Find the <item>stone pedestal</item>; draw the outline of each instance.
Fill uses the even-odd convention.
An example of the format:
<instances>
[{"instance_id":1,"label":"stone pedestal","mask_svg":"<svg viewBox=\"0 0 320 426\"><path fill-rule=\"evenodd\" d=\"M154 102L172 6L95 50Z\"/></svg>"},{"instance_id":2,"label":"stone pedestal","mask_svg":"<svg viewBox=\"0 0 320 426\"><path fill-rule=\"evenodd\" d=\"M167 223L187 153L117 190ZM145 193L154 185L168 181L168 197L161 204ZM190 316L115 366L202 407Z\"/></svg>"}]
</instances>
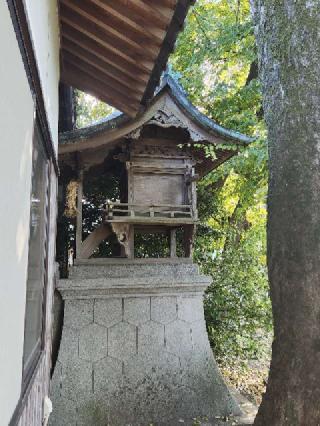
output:
<instances>
[{"instance_id":1,"label":"stone pedestal","mask_svg":"<svg viewBox=\"0 0 320 426\"><path fill-rule=\"evenodd\" d=\"M195 417L205 416L210 419L231 414L239 414L239 408L232 398L219 373L210 348L205 326L202 296L211 279L198 274L198 268L188 260L124 260L93 259L79 262L74 266L69 280L60 280L59 289L65 302L64 323L59 354L52 381L53 414L50 418L52 425L118 426L131 425L165 425L192 424Z\"/></svg>"}]
</instances>

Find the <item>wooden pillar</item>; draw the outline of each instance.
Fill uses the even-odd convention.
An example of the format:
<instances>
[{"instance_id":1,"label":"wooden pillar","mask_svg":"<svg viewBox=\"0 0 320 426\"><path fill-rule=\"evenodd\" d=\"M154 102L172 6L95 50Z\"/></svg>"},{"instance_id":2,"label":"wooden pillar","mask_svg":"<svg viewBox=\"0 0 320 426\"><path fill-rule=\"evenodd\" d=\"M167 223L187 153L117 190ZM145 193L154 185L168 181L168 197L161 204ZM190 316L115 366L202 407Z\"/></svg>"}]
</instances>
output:
<instances>
[{"instance_id":1,"label":"wooden pillar","mask_svg":"<svg viewBox=\"0 0 320 426\"><path fill-rule=\"evenodd\" d=\"M194 220L198 220L197 202L197 198L196 181L198 179L198 175L195 174L195 171L193 167L192 169L191 188L192 206L192 212Z\"/></svg>"},{"instance_id":2,"label":"wooden pillar","mask_svg":"<svg viewBox=\"0 0 320 426\"><path fill-rule=\"evenodd\" d=\"M195 225L185 225L184 228L184 245L185 257L187 257L192 258L193 250L193 243L195 232Z\"/></svg>"},{"instance_id":3,"label":"wooden pillar","mask_svg":"<svg viewBox=\"0 0 320 426\"><path fill-rule=\"evenodd\" d=\"M129 227L128 238L127 255L128 258L130 259L134 259L134 225L130 225Z\"/></svg>"},{"instance_id":4,"label":"wooden pillar","mask_svg":"<svg viewBox=\"0 0 320 426\"><path fill-rule=\"evenodd\" d=\"M77 206L76 227L76 258L80 258L81 249L82 241L82 209L83 187L83 170L82 167L79 171L78 185L77 202Z\"/></svg>"},{"instance_id":5,"label":"wooden pillar","mask_svg":"<svg viewBox=\"0 0 320 426\"><path fill-rule=\"evenodd\" d=\"M173 258L177 257L176 252L176 230L175 228L171 228L170 231L170 257Z\"/></svg>"}]
</instances>

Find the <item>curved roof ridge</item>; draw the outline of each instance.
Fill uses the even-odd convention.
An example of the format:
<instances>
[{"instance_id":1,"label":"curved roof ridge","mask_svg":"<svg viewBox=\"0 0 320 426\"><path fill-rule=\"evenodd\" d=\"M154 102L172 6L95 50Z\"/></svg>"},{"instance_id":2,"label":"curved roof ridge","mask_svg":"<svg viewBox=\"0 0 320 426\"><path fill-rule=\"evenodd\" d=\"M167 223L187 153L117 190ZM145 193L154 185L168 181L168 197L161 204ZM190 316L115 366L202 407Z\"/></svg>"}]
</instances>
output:
<instances>
[{"instance_id":1,"label":"curved roof ridge","mask_svg":"<svg viewBox=\"0 0 320 426\"><path fill-rule=\"evenodd\" d=\"M65 144L76 139L81 140L106 131L111 130L134 121L143 115L150 105L158 99L164 91L169 90L174 100L183 111L186 114L197 124L205 130L213 135L222 137L224 139L228 139L238 143L246 145L255 140L255 138L249 137L239 132L225 128L199 111L191 102L188 98L187 94L183 88L176 79L172 77L167 70L164 74L161 82L155 95L147 107L143 110L134 119L125 114L118 112L113 113L106 117L86 127L65 132L59 135L59 143Z\"/></svg>"},{"instance_id":2,"label":"curved roof ridge","mask_svg":"<svg viewBox=\"0 0 320 426\"><path fill-rule=\"evenodd\" d=\"M79 139L83 139L88 137L96 133L100 133L104 131L109 129L113 129L122 124L125 124L133 119L128 116L120 112L117 115L113 113L105 117L98 121L96 121L87 126L80 128L76 128L72 130L64 132L59 134L59 143L66 143L70 140Z\"/></svg>"},{"instance_id":3,"label":"curved roof ridge","mask_svg":"<svg viewBox=\"0 0 320 426\"><path fill-rule=\"evenodd\" d=\"M180 84L168 73L164 76L165 82L164 88L167 84L169 86L174 97L178 101L179 105L185 112L191 116L191 118L197 122L208 131L213 131L223 137L237 141L246 144L250 143L256 139L245 135L241 133L224 127L215 122L213 119L211 119L201 112L200 112L198 108L194 106L188 98L186 92Z\"/></svg>"}]
</instances>

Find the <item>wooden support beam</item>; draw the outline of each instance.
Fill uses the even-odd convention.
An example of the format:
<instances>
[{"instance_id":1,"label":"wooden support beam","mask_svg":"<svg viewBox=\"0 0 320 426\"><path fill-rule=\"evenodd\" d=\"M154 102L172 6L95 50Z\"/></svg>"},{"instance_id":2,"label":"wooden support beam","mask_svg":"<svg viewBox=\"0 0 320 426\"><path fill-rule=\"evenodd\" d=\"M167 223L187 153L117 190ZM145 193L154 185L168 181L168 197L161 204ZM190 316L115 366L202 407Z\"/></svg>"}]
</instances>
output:
<instances>
[{"instance_id":1,"label":"wooden support beam","mask_svg":"<svg viewBox=\"0 0 320 426\"><path fill-rule=\"evenodd\" d=\"M83 242L81 246L80 255L79 257L77 254L77 258L86 259L88 259L99 245L102 242L106 239L111 235L111 229L110 225L103 223L93 230Z\"/></svg>"},{"instance_id":2,"label":"wooden support beam","mask_svg":"<svg viewBox=\"0 0 320 426\"><path fill-rule=\"evenodd\" d=\"M125 223L118 223L112 222L111 225L113 231L116 235L119 242L124 248L126 257L130 259L134 258L134 225L132 225ZM123 255L123 250L122 253Z\"/></svg>"},{"instance_id":3,"label":"wooden support beam","mask_svg":"<svg viewBox=\"0 0 320 426\"><path fill-rule=\"evenodd\" d=\"M129 227L128 240L128 245L127 256L129 259L133 259L134 257L134 225L132 225Z\"/></svg>"},{"instance_id":4,"label":"wooden support beam","mask_svg":"<svg viewBox=\"0 0 320 426\"><path fill-rule=\"evenodd\" d=\"M114 97L110 94L104 85L98 81L93 81L91 77L84 73L80 71L75 72L71 70L66 67L65 66L61 77L62 81L71 86L79 89L94 96L110 105L112 105L116 108L134 118L140 106L136 104L132 105L128 101L120 99L118 96Z\"/></svg>"},{"instance_id":5,"label":"wooden support beam","mask_svg":"<svg viewBox=\"0 0 320 426\"><path fill-rule=\"evenodd\" d=\"M175 227L185 225L193 225L195 222L193 218L189 217L177 218L178 217L171 218L173 217L147 217L149 216L139 217L122 216L118 216L112 220L107 220L108 223L115 224L113 223L120 224L127 224L142 225L148 222L148 225L175 226Z\"/></svg>"},{"instance_id":6,"label":"wooden support beam","mask_svg":"<svg viewBox=\"0 0 320 426\"><path fill-rule=\"evenodd\" d=\"M132 5L132 2L127 1L125 5L120 0L109 0L107 3L103 0L91 0L92 3L94 3L105 10L109 14L123 21L127 25L131 26L137 30L142 32L151 39L154 39L157 44L161 45L166 34L165 29L167 25L165 18L159 20L159 14L154 14L156 19L150 19L150 14L137 13Z\"/></svg>"},{"instance_id":7,"label":"wooden support beam","mask_svg":"<svg viewBox=\"0 0 320 426\"><path fill-rule=\"evenodd\" d=\"M185 257L192 258L193 252L193 247L195 232L195 225L184 225L184 236L183 234L184 247Z\"/></svg>"},{"instance_id":8,"label":"wooden support beam","mask_svg":"<svg viewBox=\"0 0 320 426\"><path fill-rule=\"evenodd\" d=\"M111 82L115 80L125 87L138 93L143 94L146 85L144 85L130 76L130 77L114 67L108 64L91 53L75 43L64 38L62 38L61 44L63 56L64 59L69 59L70 57L77 58L93 66L100 71L104 73L109 80Z\"/></svg>"},{"instance_id":9,"label":"wooden support beam","mask_svg":"<svg viewBox=\"0 0 320 426\"><path fill-rule=\"evenodd\" d=\"M75 28L93 38L98 40L107 42L107 43L124 56L129 56L139 62L143 62L150 70L153 69L154 61L157 57L158 51L154 49L150 50L144 46L123 39L107 26L103 26L103 29L96 19L93 21L89 14L69 0L63 0L63 2L60 6L61 18L62 22L66 22Z\"/></svg>"},{"instance_id":10,"label":"wooden support beam","mask_svg":"<svg viewBox=\"0 0 320 426\"><path fill-rule=\"evenodd\" d=\"M170 257L173 258L177 257L176 250L176 230L177 229L174 228L170 229Z\"/></svg>"},{"instance_id":11,"label":"wooden support beam","mask_svg":"<svg viewBox=\"0 0 320 426\"><path fill-rule=\"evenodd\" d=\"M197 194L196 185L196 181L195 179L191 181L190 186L191 200L190 200L192 204L192 214L195 220L198 220L197 201ZM193 167L192 170L191 179L195 177L195 170Z\"/></svg>"},{"instance_id":12,"label":"wooden support beam","mask_svg":"<svg viewBox=\"0 0 320 426\"><path fill-rule=\"evenodd\" d=\"M77 204L76 226L76 258L80 258L81 249L82 243L82 220L83 222L82 213L82 209L83 187L83 170L80 165L79 173L78 178Z\"/></svg>"},{"instance_id":13,"label":"wooden support beam","mask_svg":"<svg viewBox=\"0 0 320 426\"><path fill-rule=\"evenodd\" d=\"M73 56L69 51L68 54L64 56L64 64L66 64L69 70L71 66L74 67L74 70L80 70L92 77L94 81L98 80L105 85L105 90L114 96L118 96L123 98L127 98L137 102L138 104L142 96L135 90L130 90L115 80L106 75L105 73L74 55Z\"/></svg>"},{"instance_id":14,"label":"wooden support beam","mask_svg":"<svg viewBox=\"0 0 320 426\"><path fill-rule=\"evenodd\" d=\"M137 66L131 59L130 61L120 56L107 47L104 43L100 44L86 35L77 30L65 23L62 25L62 35L64 39L67 39L80 47L96 56L111 66L129 76L133 76L136 80L146 84L149 78L149 71L139 64Z\"/></svg>"}]
</instances>

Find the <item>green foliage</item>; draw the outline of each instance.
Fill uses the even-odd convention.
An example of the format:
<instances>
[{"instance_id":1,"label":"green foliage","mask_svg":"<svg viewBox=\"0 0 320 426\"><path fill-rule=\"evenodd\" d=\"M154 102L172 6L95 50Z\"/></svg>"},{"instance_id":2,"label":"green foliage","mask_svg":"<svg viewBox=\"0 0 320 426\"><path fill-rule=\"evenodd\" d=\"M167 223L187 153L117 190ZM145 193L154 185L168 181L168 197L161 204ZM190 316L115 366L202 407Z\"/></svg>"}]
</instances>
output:
<instances>
[{"instance_id":1,"label":"green foliage","mask_svg":"<svg viewBox=\"0 0 320 426\"><path fill-rule=\"evenodd\" d=\"M271 331L271 313L266 276L265 255L265 242L264 227L256 223L242 235L241 244L232 244L222 252L213 248L212 252L207 251L210 246L210 240L207 235L200 232L197 242L196 256L206 274L212 275L213 283L207 293L205 301L205 311L210 339L215 351L216 356L221 360L235 358L258 357L263 349L261 345L261 334ZM232 233L232 230L228 230L228 237ZM259 220L264 221L263 215ZM238 230L233 230L234 235Z\"/></svg>"},{"instance_id":2,"label":"green foliage","mask_svg":"<svg viewBox=\"0 0 320 426\"><path fill-rule=\"evenodd\" d=\"M76 127L79 128L85 127L102 118L106 117L114 111L114 108L110 106L105 103L98 100L92 96L78 90L75 90L76 121Z\"/></svg>"},{"instance_id":3,"label":"green foliage","mask_svg":"<svg viewBox=\"0 0 320 426\"><path fill-rule=\"evenodd\" d=\"M105 170L105 165L103 164L86 173L84 177L84 198L82 207L83 209L83 240L101 223L102 219L101 209L105 207L107 199L114 200L120 198L119 186L120 174L119 168L115 165L110 172L110 170ZM101 243L94 253L92 257L108 257L117 255L118 257L120 254L120 246L114 234L111 238Z\"/></svg>"},{"instance_id":4,"label":"green foliage","mask_svg":"<svg viewBox=\"0 0 320 426\"><path fill-rule=\"evenodd\" d=\"M251 64L256 60L256 51L248 0L199 0L191 10L187 20L187 24L178 41L176 50L171 60L172 68L181 75L180 81L186 90L192 102L196 105L206 114L227 127L250 134L254 134L258 119L256 113L261 109L261 96L257 79L253 80L250 84L246 84Z\"/></svg>"},{"instance_id":5,"label":"green foliage","mask_svg":"<svg viewBox=\"0 0 320 426\"><path fill-rule=\"evenodd\" d=\"M180 36L171 64L194 104L203 112L223 126L257 137L256 141L202 180L198 186L198 204L201 223L198 228L195 250L195 259L201 266L204 273L212 276L213 282L206 294L205 311L209 336L216 355L222 363L235 359L256 358L268 350L269 340L264 339L273 329L266 268L266 231L267 156L265 130L262 115L260 85L256 75L249 72L255 67L256 53L248 0L198 0L189 14L184 32Z\"/></svg>"},{"instance_id":6,"label":"green foliage","mask_svg":"<svg viewBox=\"0 0 320 426\"><path fill-rule=\"evenodd\" d=\"M135 257L139 258L154 257L162 258L163 257L167 257L170 255L169 250L169 243L168 236L160 233L158 234L135 234Z\"/></svg>"}]
</instances>

